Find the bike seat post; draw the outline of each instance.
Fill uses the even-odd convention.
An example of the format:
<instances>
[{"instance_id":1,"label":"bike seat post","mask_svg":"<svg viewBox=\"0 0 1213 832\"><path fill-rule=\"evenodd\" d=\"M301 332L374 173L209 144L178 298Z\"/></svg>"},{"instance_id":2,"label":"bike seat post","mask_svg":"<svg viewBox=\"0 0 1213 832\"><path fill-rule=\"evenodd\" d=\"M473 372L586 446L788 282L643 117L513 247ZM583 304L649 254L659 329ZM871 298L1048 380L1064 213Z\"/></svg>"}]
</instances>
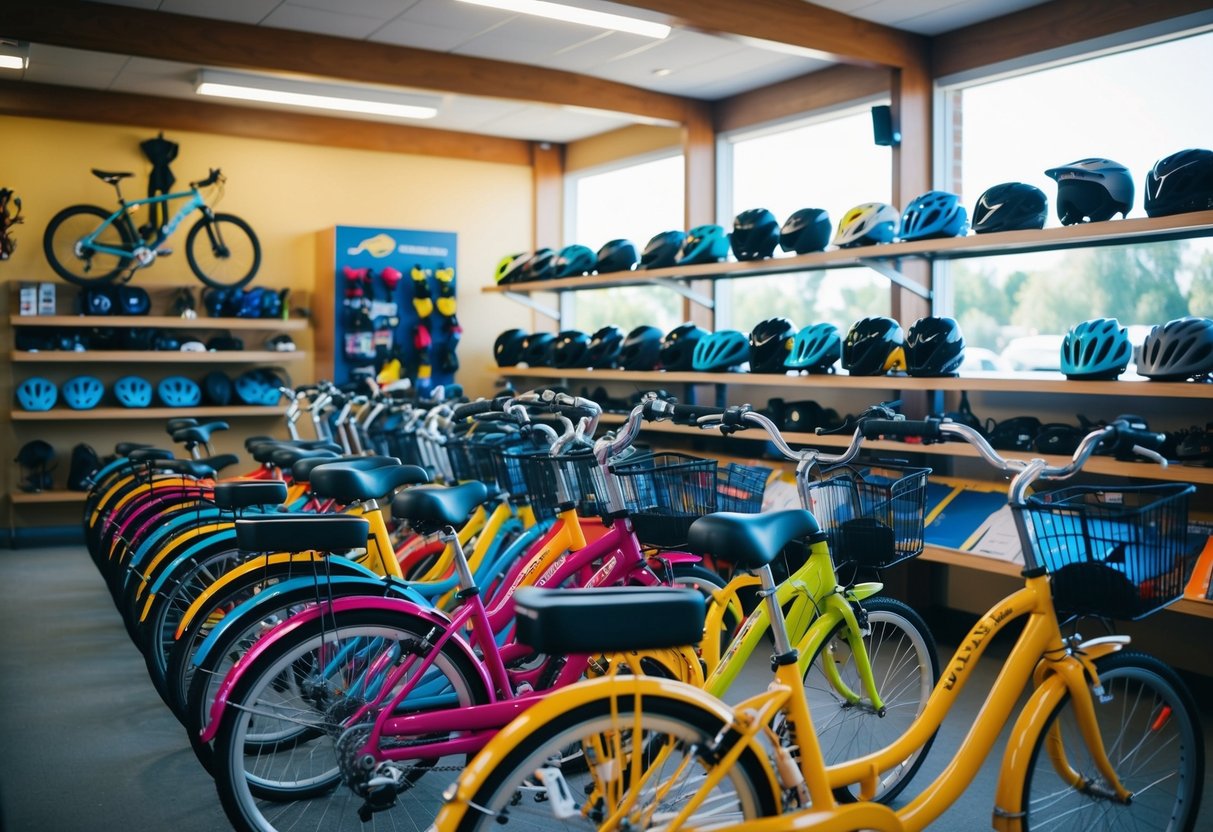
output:
<instances>
[{"instance_id":1,"label":"bike seat post","mask_svg":"<svg viewBox=\"0 0 1213 832\"><path fill-rule=\"evenodd\" d=\"M446 526L439 533L439 538L443 544L452 547L454 564L459 577L461 587L466 591L475 589L475 584L466 555L459 540L456 530L450 526Z\"/></svg>"},{"instance_id":2,"label":"bike seat post","mask_svg":"<svg viewBox=\"0 0 1213 832\"><path fill-rule=\"evenodd\" d=\"M758 571L761 587L758 594L767 607L775 652L772 659L773 667L795 663L798 659L797 652L790 642L785 618L777 597L777 587L769 565L763 565Z\"/></svg>"}]
</instances>

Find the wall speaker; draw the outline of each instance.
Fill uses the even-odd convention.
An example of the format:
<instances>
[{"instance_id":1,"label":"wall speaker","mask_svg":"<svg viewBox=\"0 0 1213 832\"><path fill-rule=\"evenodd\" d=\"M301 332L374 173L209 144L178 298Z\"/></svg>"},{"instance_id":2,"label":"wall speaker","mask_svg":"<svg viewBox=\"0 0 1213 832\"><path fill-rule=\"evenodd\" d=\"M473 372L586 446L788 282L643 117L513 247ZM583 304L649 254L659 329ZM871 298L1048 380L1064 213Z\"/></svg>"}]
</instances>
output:
<instances>
[{"instance_id":1,"label":"wall speaker","mask_svg":"<svg viewBox=\"0 0 1213 832\"><path fill-rule=\"evenodd\" d=\"M879 146L895 146L900 143L901 135L893 126L891 106L887 105L880 105L871 107L873 127L874 143Z\"/></svg>"}]
</instances>

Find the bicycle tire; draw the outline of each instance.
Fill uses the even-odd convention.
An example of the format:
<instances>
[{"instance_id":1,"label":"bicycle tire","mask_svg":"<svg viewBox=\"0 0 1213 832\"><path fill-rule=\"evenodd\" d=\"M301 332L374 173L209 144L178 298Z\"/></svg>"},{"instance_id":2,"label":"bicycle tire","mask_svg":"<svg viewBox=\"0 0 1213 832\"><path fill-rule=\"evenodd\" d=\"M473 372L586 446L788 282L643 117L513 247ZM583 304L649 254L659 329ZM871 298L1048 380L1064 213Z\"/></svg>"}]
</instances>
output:
<instances>
[{"instance_id":1,"label":"bicycle tire","mask_svg":"<svg viewBox=\"0 0 1213 832\"><path fill-rule=\"evenodd\" d=\"M61 210L49 221L43 236L43 248L48 262L54 272L68 282L84 287L107 284L131 266L132 258L87 251L77 252L77 242L95 229L113 213L93 205L74 205ZM115 248L133 249L137 242L119 217L103 234L102 243ZM89 218L88 223L75 221L85 217ZM96 274L91 274L95 265L99 267Z\"/></svg>"},{"instance_id":2,"label":"bicycle tire","mask_svg":"<svg viewBox=\"0 0 1213 832\"><path fill-rule=\"evenodd\" d=\"M850 657L850 647L844 636L845 621L839 623L817 650L805 675L805 692L826 765L852 760L885 747L904 734L924 708L940 674L935 639L921 617L905 603L883 596L873 596L862 602L869 628L864 643L886 711L883 718L864 704L848 705L828 681L820 667L827 650L833 649L838 671L849 688L862 695L862 685ZM926 743L897 767L884 773L874 799L886 803L895 798L918 772L935 738L934 733ZM856 799L856 790L837 789L836 798L847 803Z\"/></svg>"},{"instance_id":3,"label":"bicycle tire","mask_svg":"<svg viewBox=\"0 0 1213 832\"><path fill-rule=\"evenodd\" d=\"M204 216L195 223L188 232L185 245L188 264L195 275L205 285L215 288L241 288L253 280L260 266L261 252L259 241L249 224L237 216L224 213L216 213L209 217ZM210 233L203 233L209 225L218 231L218 238L226 249L226 253L215 250Z\"/></svg>"},{"instance_id":4,"label":"bicycle tire","mask_svg":"<svg viewBox=\"0 0 1213 832\"><path fill-rule=\"evenodd\" d=\"M1204 745L1197 710L1190 692L1175 671L1155 657L1136 652L1118 652L1096 660L1096 668L1109 701L1094 700L1096 716L1110 761L1123 785L1133 793L1130 805L1122 805L1096 795L1101 780L1080 737L1067 694L1050 715L1034 744L1023 791L1024 829L1164 829L1189 832L1195 828L1204 781ZM1053 726L1058 728L1068 761L1096 786L1080 792L1061 782L1047 753L1041 754Z\"/></svg>"},{"instance_id":5,"label":"bicycle tire","mask_svg":"<svg viewBox=\"0 0 1213 832\"><path fill-rule=\"evenodd\" d=\"M247 832L271 832L279 828L327 830L366 830L356 812L363 799L341 783L335 744L354 703L335 698L322 714L299 698L299 710L287 712L289 721L280 729L285 738L274 742L277 719L267 716L290 706L290 696L305 675L312 701L323 701L320 694L337 695L341 685L358 676L317 679L306 674L323 643L331 656L335 645L381 645L385 649L422 640L434 629L430 622L406 617L395 611L359 609L342 613L335 624L329 615L309 622L268 648L245 673L230 695L215 741L215 782L224 810L235 829ZM462 707L488 702L489 696L474 665L463 651L447 642L432 666L444 676L439 680ZM414 793L405 789L395 807L383 814L399 815L413 827L420 807ZM372 664L383 653L376 649L357 653L360 666ZM423 762L412 771L418 780L430 767ZM248 729L255 718L260 734L252 738ZM271 764L282 767L281 775L270 770ZM290 727L296 722L304 722L303 728Z\"/></svg>"},{"instance_id":6,"label":"bicycle tire","mask_svg":"<svg viewBox=\"0 0 1213 832\"><path fill-rule=\"evenodd\" d=\"M491 768L470 799L471 804L456 827L457 832L502 829L593 829L598 825L579 813L562 823L552 816L551 803L523 796L538 767L554 757L562 761L588 737L612 730L612 714L629 727L636 723L635 698L630 692L612 697L607 690L588 702L556 714L550 721L537 724ZM638 743L633 739L626 744L653 754L664 736L673 756L690 751L696 757L696 774L713 766L713 741L729 727L716 715L688 702L663 695L652 695L643 698L639 717L647 738ZM771 788L762 762L752 746L746 748L724 779L735 798L726 793L710 799L709 809L717 813L730 809L735 816L712 814L711 822L750 820L779 813L780 798ZM588 767L577 765L574 777L566 777L574 798L582 798L591 779ZM668 794L675 801L685 795L674 783ZM676 805L653 808L664 813L676 811ZM627 761L615 767L623 772L629 770ZM536 812L532 821L522 815L529 810ZM646 793L654 791L653 781L646 783ZM652 757L644 764L648 775ZM595 765L600 770L609 760Z\"/></svg>"}]
</instances>

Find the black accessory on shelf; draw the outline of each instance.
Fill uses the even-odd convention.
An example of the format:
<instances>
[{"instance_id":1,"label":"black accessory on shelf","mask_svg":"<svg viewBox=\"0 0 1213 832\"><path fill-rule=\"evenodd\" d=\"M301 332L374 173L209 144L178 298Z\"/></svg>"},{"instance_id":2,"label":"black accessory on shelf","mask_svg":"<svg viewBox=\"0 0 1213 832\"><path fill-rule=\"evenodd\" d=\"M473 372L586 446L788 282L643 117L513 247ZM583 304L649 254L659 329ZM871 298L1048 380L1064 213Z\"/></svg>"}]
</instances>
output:
<instances>
[{"instance_id":1,"label":"black accessory on shelf","mask_svg":"<svg viewBox=\"0 0 1213 832\"><path fill-rule=\"evenodd\" d=\"M203 378L202 385L203 399L207 404L215 406L228 406L231 402L233 394L233 385L231 380L223 371L215 370L210 372Z\"/></svg>"},{"instance_id":2,"label":"black accessory on shelf","mask_svg":"<svg viewBox=\"0 0 1213 832\"><path fill-rule=\"evenodd\" d=\"M214 287L208 287L202 290L201 296L204 307L209 317L221 317L225 316L231 290Z\"/></svg>"},{"instance_id":3,"label":"black accessory on shelf","mask_svg":"<svg viewBox=\"0 0 1213 832\"><path fill-rule=\"evenodd\" d=\"M102 316L115 314L116 298L116 287L108 285L93 286L80 290L81 313L90 316Z\"/></svg>"},{"instance_id":4,"label":"black accessory on shelf","mask_svg":"<svg viewBox=\"0 0 1213 832\"><path fill-rule=\"evenodd\" d=\"M555 336L548 332L531 333L526 338L521 359L530 368L551 366L552 354L555 342Z\"/></svg>"},{"instance_id":5,"label":"black accessory on shelf","mask_svg":"<svg viewBox=\"0 0 1213 832\"><path fill-rule=\"evenodd\" d=\"M634 268L639 259L636 247L632 241L625 239L616 239L608 242L601 247L597 253L595 269L600 274L630 270Z\"/></svg>"},{"instance_id":6,"label":"black accessory on shelf","mask_svg":"<svg viewBox=\"0 0 1213 832\"><path fill-rule=\"evenodd\" d=\"M771 257L780 239L780 228L777 219L770 210L763 208L745 210L735 217L730 242L733 253L738 261L758 260Z\"/></svg>"},{"instance_id":7,"label":"black accessory on shelf","mask_svg":"<svg viewBox=\"0 0 1213 832\"><path fill-rule=\"evenodd\" d=\"M112 314L135 316L149 315L151 305L149 296L146 290L141 287L126 285L117 286L117 302Z\"/></svg>"},{"instance_id":8,"label":"black accessory on shelf","mask_svg":"<svg viewBox=\"0 0 1213 832\"><path fill-rule=\"evenodd\" d=\"M662 338L659 360L662 369L670 371L688 371L692 369L694 350L699 341L711 333L691 322L685 322L672 330Z\"/></svg>"},{"instance_id":9,"label":"black accessory on shelf","mask_svg":"<svg viewBox=\"0 0 1213 832\"><path fill-rule=\"evenodd\" d=\"M1033 444L1042 427L1040 420L1033 416L1021 416L1007 419L993 425L990 429L988 435L988 440L993 447L1000 450L1027 451L1032 450Z\"/></svg>"},{"instance_id":10,"label":"black accessory on shelf","mask_svg":"<svg viewBox=\"0 0 1213 832\"><path fill-rule=\"evenodd\" d=\"M1203 429L1195 425L1184 431L1179 431L1169 434L1169 439L1173 445L1173 449L1168 456L1186 464L1208 466L1213 464L1213 422L1208 422Z\"/></svg>"},{"instance_id":11,"label":"black accessory on shelf","mask_svg":"<svg viewBox=\"0 0 1213 832\"><path fill-rule=\"evenodd\" d=\"M553 249L544 247L535 251L522 267L520 280L527 282L552 279L556 276L555 261L556 254Z\"/></svg>"},{"instance_id":12,"label":"black accessory on shelf","mask_svg":"<svg viewBox=\"0 0 1213 832\"><path fill-rule=\"evenodd\" d=\"M785 361L789 357L797 329L793 323L785 317L779 316L760 321L749 334L749 355L750 371L754 373L775 373L782 374L786 372Z\"/></svg>"},{"instance_id":13,"label":"black accessory on shelf","mask_svg":"<svg viewBox=\"0 0 1213 832\"><path fill-rule=\"evenodd\" d=\"M622 344L619 359L620 366L625 370L636 371L649 371L655 368L659 360L661 345L663 334L656 326L642 325L629 332Z\"/></svg>"},{"instance_id":14,"label":"black accessory on shelf","mask_svg":"<svg viewBox=\"0 0 1213 832\"><path fill-rule=\"evenodd\" d=\"M158 332L153 339L152 344L152 349L159 351L179 351L182 343L180 336L174 333L168 333Z\"/></svg>"},{"instance_id":15,"label":"black accessory on shelf","mask_svg":"<svg viewBox=\"0 0 1213 832\"><path fill-rule=\"evenodd\" d=\"M907 373L912 376L931 377L955 377L964 359L965 343L959 324L954 318L941 316L926 316L915 322L905 334L905 357Z\"/></svg>"},{"instance_id":16,"label":"black accessory on shelf","mask_svg":"<svg viewBox=\"0 0 1213 832\"><path fill-rule=\"evenodd\" d=\"M265 342L265 346L269 351L284 352L292 352L296 351L297 347L293 339L289 334L282 333L269 337Z\"/></svg>"},{"instance_id":17,"label":"black accessory on shelf","mask_svg":"<svg viewBox=\"0 0 1213 832\"><path fill-rule=\"evenodd\" d=\"M55 467L55 452L53 447L43 440L37 439L26 443L19 450L14 460L22 469L22 481L18 484L22 491L33 493L53 488L53 478L52 473Z\"/></svg>"},{"instance_id":18,"label":"black accessory on shelf","mask_svg":"<svg viewBox=\"0 0 1213 832\"><path fill-rule=\"evenodd\" d=\"M524 349L528 335L525 331L516 328L507 330L498 335L494 344L494 356L498 367L512 367L517 365L522 359Z\"/></svg>"},{"instance_id":19,"label":"black accessory on shelf","mask_svg":"<svg viewBox=\"0 0 1213 832\"><path fill-rule=\"evenodd\" d=\"M176 290L174 294L170 309L172 315L186 319L192 319L197 317L197 301L194 295L192 288L187 287L183 287Z\"/></svg>"},{"instance_id":20,"label":"black accessory on shelf","mask_svg":"<svg viewBox=\"0 0 1213 832\"><path fill-rule=\"evenodd\" d=\"M619 358L624 338L624 334L620 328L611 324L601 328L591 335L586 354L586 360L589 367L600 369L609 369L615 367Z\"/></svg>"},{"instance_id":21,"label":"black accessory on shelf","mask_svg":"<svg viewBox=\"0 0 1213 832\"><path fill-rule=\"evenodd\" d=\"M244 348L243 340L237 337L234 337L230 335L216 335L211 337L206 343L206 347L208 351L242 351Z\"/></svg>"},{"instance_id":22,"label":"black accessory on shelf","mask_svg":"<svg viewBox=\"0 0 1213 832\"><path fill-rule=\"evenodd\" d=\"M832 225L828 212L819 208L805 208L798 210L787 218L780 230L779 244L783 251L801 254L823 251L829 243Z\"/></svg>"},{"instance_id":23,"label":"black accessory on shelf","mask_svg":"<svg viewBox=\"0 0 1213 832\"><path fill-rule=\"evenodd\" d=\"M10 228L25 221L21 215L22 203L21 197L14 197L12 189L0 188L0 261L9 259L15 249L16 241L12 234ZM9 213L9 206L10 200L16 209L15 213Z\"/></svg>"},{"instance_id":24,"label":"black accessory on shelf","mask_svg":"<svg viewBox=\"0 0 1213 832\"><path fill-rule=\"evenodd\" d=\"M1102 158L1088 158L1047 170L1043 173L1058 182L1057 215L1063 225L1111 220L1117 213L1126 218L1134 201L1134 185L1131 175L1125 166L1111 160Z\"/></svg>"},{"instance_id":25,"label":"black accessory on shelf","mask_svg":"<svg viewBox=\"0 0 1213 832\"><path fill-rule=\"evenodd\" d=\"M638 268L645 269L656 269L674 266L678 255L686 239L686 233L681 230L670 230L658 234L650 239L641 255Z\"/></svg>"},{"instance_id":26,"label":"black accessory on shelf","mask_svg":"<svg viewBox=\"0 0 1213 832\"><path fill-rule=\"evenodd\" d=\"M116 329L118 345L122 350L145 351L153 349L160 335L159 330L145 327L125 327Z\"/></svg>"},{"instance_id":27,"label":"black accessory on shelf","mask_svg":"<svg viewBox=\"0 0 1213 832\"><path fill-rule=\"evenodd\" d=\"M780 417L776 420L784 430L798 432L812 433L819 428L828 431L836 430L844 424L842 417L832 408L825 408L816 401L806 400L786 402L781 399L773 399L767 406L773 413L777 411Z\"/></svg>"},{"instance_id":28,"label":"black accessory on shelf","mask_svg":"<svg viewBox=\"0 0 1213 832\"><path fill-rule=\"evenodd\" d=\"M973 212L971 229L977 234L1016 230L1043 229L1047 218L1047 197L1043 191L1034 186L1018 182L1009 182L992 186L979 197Z\"/></svg>"},{"instance_id":29,"label":"black accessory on shelf","mask_svg":"<svg viewBox=\"0 0 1213 832\"><path fill-rule=\"evenodd\" d=\"M1170 321L1164 325L1154 327L1144 340L1139 352L1137 364L1139 373L1152 379L1168 381L1182 381L1192 378L1203 378L1213 374L1213 319L1201 317L1185 317Z\"/></svg>"},{"instance_id":30,"label":"black accessory on shelf","mask_svg":"<svg viewBox=\"0 0 1213 832\"><path fill-rule=\"evenodd\" d=\"M79 443L72 448L66 485L68 490L77 491L88 491L92 484L90 480L91 475L101 468L100 457L92 446L86 443Z\"/></svg>"},{"instance_id":31,"label":"black accessory on shelf","mask_svg":"<svg viewBox=\"0 0 1213 832\"><path fill-rule=\"evenodd\" d=\"M552 350L552 366L556 368L581 368L587 366L585 358L590 339L586 333L576 330L564 330L557 334Z\"/></svg>"},{"instance_id":32,"label":"black accessory on shelf","mask_svg":"<svg viewBox=\"0 0 1213 832\"><path fill-rule=\"evenodd\" d=\"M842 365L851 375L864 376L876 376L883 375L892 370L905 369L904 347L905 337L900 324L891 318L882 316L872 316L855 321L844 340L842 354Z\"/></svg>"},{"instance_id":33,"label":"black accessory on shelf","mask_svg":"<svg viewBox=\"0 0 1213 832\"><path fill-rule=\"evenodd\" d=\"M594 271L597 260L595 252L585 245L577 244L572 244L561 249L554 259L553 266L555 271L554 278L560 278L587 275Z\"/></svg>"},{"instance_id":34,"label":"black accessory on shelf","mask_svg":"<svg viewBox=\"0 0 1213 832\"><path fill-rule=\"evenodd\" d=\"M962 391L960 400L957 410L946 412L941 415L943 419L965 425L981 433L983 437L988 437L993 421L983 421L974 414L966 391Z\"/></svg>"},{"instance_id":35,"label":"black accessory on shelf","mask_svg":"<svg viewBox=\"0 0 1213 832\"><path fill-rule=\"evenodd\" d=\"M1185 149L1157 161L1146 176L1144 207L1149 218L1213 209L1213 151L1206 149Z\"/></svg>"}]
</instances>

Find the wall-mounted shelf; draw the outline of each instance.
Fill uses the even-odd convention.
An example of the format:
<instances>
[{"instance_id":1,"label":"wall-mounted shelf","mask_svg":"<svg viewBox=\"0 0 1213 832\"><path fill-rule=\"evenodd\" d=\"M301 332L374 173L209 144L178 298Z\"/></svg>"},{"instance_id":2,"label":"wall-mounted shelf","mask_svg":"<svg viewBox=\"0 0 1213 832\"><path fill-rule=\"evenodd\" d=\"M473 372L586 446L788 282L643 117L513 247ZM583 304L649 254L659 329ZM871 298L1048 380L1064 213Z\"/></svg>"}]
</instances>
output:
<instances>
[{"instance_id":1,"label":"wall-mounted shelf","mask_svg":"<svg viewBox=\"0 0 1213 832\"><path fill-rule=\"evenodd\" d=\"M78 352L68 351L16 351L11 354L11 360L16 363L64 363L151 364L262 364L304 360L308 354L303 351L227 351L205 352L115 350Z\"/></svg>"},{"instance_id":2,"label":"wall-mounted shelf","mask_svg":"<svg viewBox=\"0 0 1213 832\"><path fill-rule=\"evenodd\" d=\"M13 504L47 504L73 502L82 502L87 496L86 492L63 490L49 490L31 493L15 491L9 495Z\"/></svg>"},{"instance_id":3,"label":"wall-mounted shelf","mask_svg":"<svg viewBox=\"0 0 1213 832\"><path fill-rule=\"evenodd\" d=\"M217 318L201 317L190 319L171 316L93 316L71 315L35 316L10 315L10 324L15 327L139 327L169 329L277 331L303 331L309 326L309 320L304 318L278 319L252 318Z\"/></svg>"},{"instance_id":4,"label":"wall-mounted shelf","mask_svg":"<svg viewBox=\"0 0 1213 832\"><path fill-rule=\"evenodd\" d=\"M73 410L65 408L54 408L48 411L30 411L14 410L11 415L12 421L89 421L106 419L127 420L161 419L203 417L276 417L285 414L285 407L239 406L211 406L174 408L158 407L140 408L102 407L86 410Z\"/></svg>"}]
</instances>

